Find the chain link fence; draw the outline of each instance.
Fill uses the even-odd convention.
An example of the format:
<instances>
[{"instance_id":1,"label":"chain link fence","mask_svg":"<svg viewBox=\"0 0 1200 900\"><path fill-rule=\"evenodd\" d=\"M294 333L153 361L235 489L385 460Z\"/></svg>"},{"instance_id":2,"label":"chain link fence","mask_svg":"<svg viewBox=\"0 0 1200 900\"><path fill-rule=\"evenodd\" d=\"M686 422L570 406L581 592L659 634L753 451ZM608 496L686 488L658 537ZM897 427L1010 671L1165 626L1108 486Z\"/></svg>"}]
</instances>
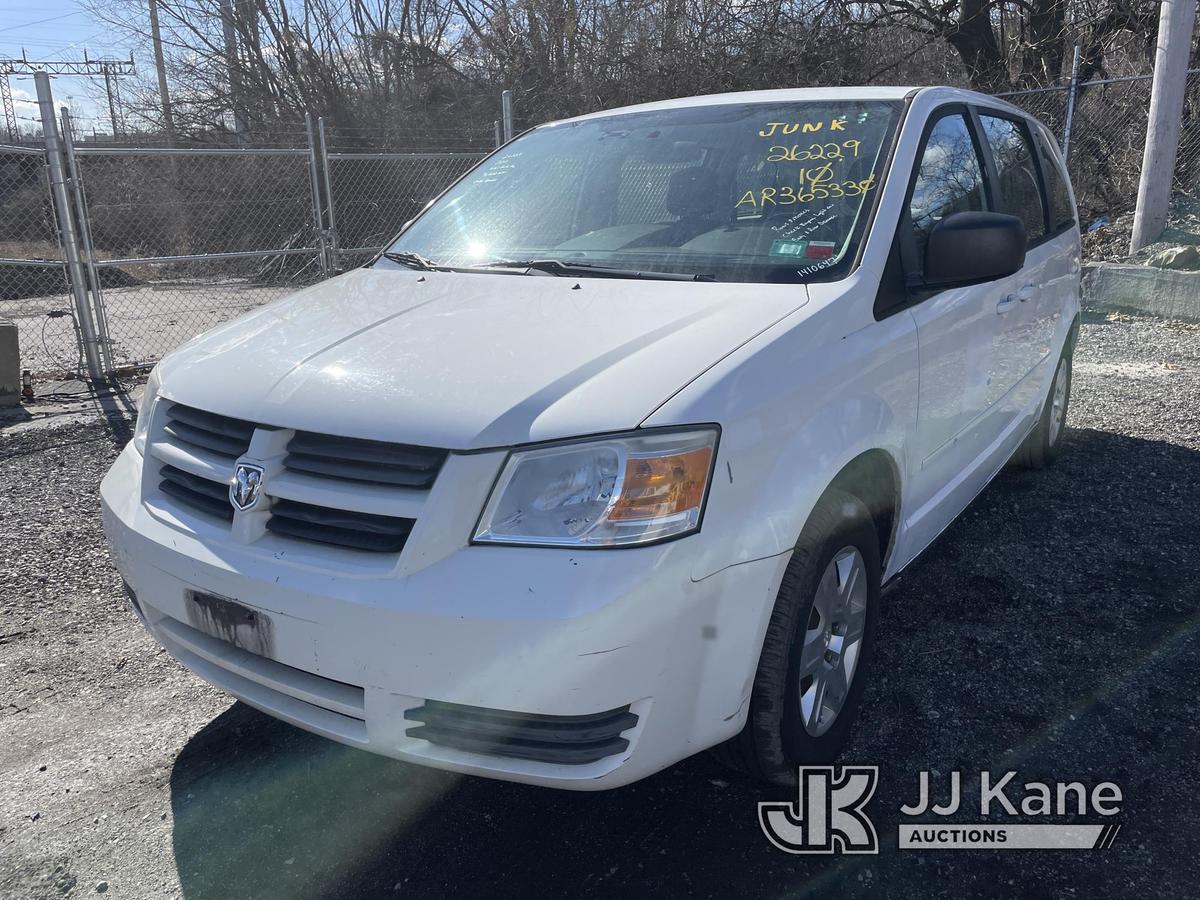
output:
<instances>
[{"instance_id":1,"label":"chain link fence","mask_svg":"<svg viewBox=\"0 0 1200 900\"><path fill-rule=\"evenodd\" d=\"M332 152L324 154L331 225L329 234L337 268L349 268L360 264L379 251L404 223L416 216L425 205L482 158L481 153L353 153Z\"/></svg>"},{"instance_id":2,"label":"chain link fence","mask_svg":"<svg viewBox=\"0 0 1200 900\"><path fill-rule=\"evenodd\" d=\"M1153 76L1148 75L1083 82L1066 86L997 95L1038 117L1067 147L1067 161L1084 229L1093 220L1103 216L1111 220L1133 210L1136 200L1147 126ZM1179 148L1174 175L1174 192L1188 194L1195 190L1200 170L1200 69L1188 72Z\"/></svg>"},{"instance_id":3,"label":"chain link fence","mask_svg":"<svg viewBox=\"0 0 1200 900\"><path fill-rule=\"evenodd\" d=\"M326 135L323 122L304 131L303 146L292 140L277 148L96 146L71 140L69 119L63 118L64 160L89 313L97 325L102 363L111 373L146 367L187 339L245 312L365 261L444 188L491 151L492 127L470 137L467 150L359 150L368 135ZM0 147L0 318L17 321L22 365L39 381L83 373L85 335L80 332L53 192L49 184L48 150L36 147ZM397 142L396 133L373 135L384 148Z\"/></svg>"},{"instance_id":4,"label":"chain link fence","mask_svg":"<svg viewBox=\"0 0 1200 900\"><path fill-rule=\"evenodd\" d=\"M108 352L113 366L118 369L146 365L189 337L325 276L321 264L319 230L314 215L311 157L308 150L155 149L87 148L76 148L79 186L86 206L92 258L99 275L101 299L107 318Z\"/></svg>"},{"instance_id":5,"label":"chain link fence","mask_svg":"<svg viewBox=\"0 0 1200 900\"><path fill-rule=\"evenodd\" d=\"M370 259L403 224L490 151L494 127L437 135L327 130L324 123L299 127L280 147L128 147L73 144L66 120L65 160L90 310L96 322L103 362L112 372L149 365L181 342L234 316ZM42 379L83 371L85 331L77 320L81 303L72 294L55 196L50 187L45 149L0 146L0 318L17 321L23 366ZM1083 227L1102 215L1115 218L1135 205L1152 78L1142 75L999 95L1041 119L1066 147ZM1190 73L1175 180L1177 191L1191 191L1200 172L1200 71Z\"/></svg>"},{"instance_id":6,"label":"chain link fence","mask_svg":"<svg viewBox=\"0 0 1200 900\"><path fill-rule=\"evenodd\" d=\"M76 371L81 367L78 338L65 266L58 238L58 229L43 152L37 149L20 147L0 147L0 319L15 322L18 328L22 362L26 369Z\"/></svg>"}]
</instances>

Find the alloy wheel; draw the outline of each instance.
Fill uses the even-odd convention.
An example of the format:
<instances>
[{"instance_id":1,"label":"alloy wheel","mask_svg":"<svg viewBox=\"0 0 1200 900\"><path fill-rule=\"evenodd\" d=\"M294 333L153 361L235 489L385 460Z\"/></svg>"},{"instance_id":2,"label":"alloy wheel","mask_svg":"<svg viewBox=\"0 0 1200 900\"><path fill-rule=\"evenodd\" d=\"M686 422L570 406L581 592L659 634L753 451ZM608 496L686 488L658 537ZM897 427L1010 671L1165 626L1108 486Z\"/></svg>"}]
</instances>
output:
<instances>
[{"instance_id":1,"label":"alloy wheel","mask_svg":"<svg viewBox=\"0 0 1200 900\"><path fill-rule=\"evenodd\" d=\"M868 580L864 560L857 547L847 546L836 553L819 581L804 636L799 669L799 696L801 719L808 734L818 737L828 731L845 705L857 666L865 630L868 595Z\"/></svg>"}]
</instances>

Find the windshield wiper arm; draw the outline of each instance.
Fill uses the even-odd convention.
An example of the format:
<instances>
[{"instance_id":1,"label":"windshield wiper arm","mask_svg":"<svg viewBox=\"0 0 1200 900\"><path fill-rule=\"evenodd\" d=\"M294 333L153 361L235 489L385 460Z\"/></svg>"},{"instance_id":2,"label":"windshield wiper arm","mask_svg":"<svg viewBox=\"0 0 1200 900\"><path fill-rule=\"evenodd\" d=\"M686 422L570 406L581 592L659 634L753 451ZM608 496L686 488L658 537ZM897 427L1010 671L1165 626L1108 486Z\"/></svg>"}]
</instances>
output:
<instances>
[{"instance_id":1,"label":"windshield wiper arm","mask_svg":"<svg viewBox=\"0 0 1200 900\"><path fill-rule=\"evenodd\" d=\"M409 251L383 251L381 257L413 269L432 271L439 268L435 263L420 254Z\"/></svg>"},{"instance_id":2,"label":"windshield wiper arm","mask_svg":"<svg viewBox=\"0 0 1200 900\"><path fill-rule=\"evenodd\" d=\"M586 262L570 262L554 259L536 259L518 260L498 259L473 266L476 268L500 268L531 269L559 276L580 275L592 275L598 277L677 281L715 281L713 277L700 274L627 269L612 267Z\"/></svg>"}]
</instances>

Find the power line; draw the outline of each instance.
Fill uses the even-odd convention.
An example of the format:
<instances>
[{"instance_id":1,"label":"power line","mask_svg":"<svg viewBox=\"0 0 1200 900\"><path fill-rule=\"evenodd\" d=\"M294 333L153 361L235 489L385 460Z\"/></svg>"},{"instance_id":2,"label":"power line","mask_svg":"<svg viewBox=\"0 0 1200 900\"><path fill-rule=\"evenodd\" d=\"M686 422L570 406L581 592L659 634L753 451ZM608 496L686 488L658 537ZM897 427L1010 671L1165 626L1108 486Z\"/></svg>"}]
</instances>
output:
<instances>
[{"instance_id":1,"label":"power line","mask_svg":"<svg viewBox=\"0 0 1200 900\"><path fill-rule=\"evenodd\" d=\"M46 39L22 36L20 43L22 50L26 48L40 48L61 51L70 49L98 38L106 33L103 29L88 32L85 36L73 40L51 39ZM9 39L12 43L16 43L15 39Z\"/></svg>"},{"instance_id":2,"label":"power line","mask_svg":"<svg viewBox=\"0 0 1200 900\"><path fill-rule=\"evenodd\" d=\"M60 20L82 14L82 11L77 10L72 12L56 16L41 19L16 25L7 26L0 28L0 32L10 31Z\"/></svg>"}]
</instances>

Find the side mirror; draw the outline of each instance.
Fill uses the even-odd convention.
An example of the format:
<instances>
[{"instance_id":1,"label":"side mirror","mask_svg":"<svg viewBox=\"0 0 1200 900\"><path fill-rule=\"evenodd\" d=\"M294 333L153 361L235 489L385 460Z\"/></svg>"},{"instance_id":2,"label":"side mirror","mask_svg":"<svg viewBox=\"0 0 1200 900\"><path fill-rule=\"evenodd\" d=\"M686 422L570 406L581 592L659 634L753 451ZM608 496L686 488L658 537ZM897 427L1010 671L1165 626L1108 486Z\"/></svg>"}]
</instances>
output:
<instances>
[{"instance_id":1,"label":"side mirror","mask_svg":"<svg viewBox=\"0 0 1200 900\"><path fill-rule=\"evenodd\" d=\"M1014 274L1022 268L1025 259L1026 235L1023 223L1015 216L991 212L959 212L946 217L932 228L926 246L923 277L924 286L932 288L945 288L989 281Z\"/></svg>"}]
</instances>

